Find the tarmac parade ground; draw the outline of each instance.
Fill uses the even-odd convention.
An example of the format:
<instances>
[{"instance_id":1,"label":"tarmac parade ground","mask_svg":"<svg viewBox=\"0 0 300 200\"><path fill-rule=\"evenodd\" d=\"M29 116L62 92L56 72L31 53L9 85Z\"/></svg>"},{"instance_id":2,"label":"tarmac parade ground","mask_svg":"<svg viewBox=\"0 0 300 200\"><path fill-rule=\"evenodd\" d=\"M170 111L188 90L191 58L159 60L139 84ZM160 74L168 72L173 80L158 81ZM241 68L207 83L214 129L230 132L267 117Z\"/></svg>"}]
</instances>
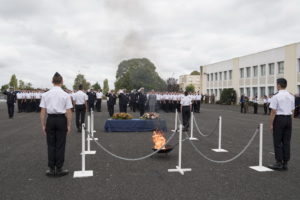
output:
<instances>
[{"instance_id":1,"label":"tarmac parade ground","mask_svg":"<svg viewBox=\"0 0 300 200\"><path fill-rule=\"evenodd\" d=\"M295 119L293 123L292 144L292 155L288 172L257 172L248 167L258 165L258 149L259 139L258 134L252 144L242 156L232 162L225 164L216 164L206 160L198 154L187 140L183 143L182 168L193 168L183 176L178 173L169 173L167 169L176 168L178 156L178 147L167 155L155 155L145 160L133 162L123 161L110 156L92 142L92 150L97 150L96 155L88 155L86 159L86 170L94 170L94 176L89 178L73 179L73 172L81 169L81 134L76 132L74 122L72 134L68 136L67 141L65 166L70 172L69 176L58 178L48 178L44 173L47 168L46 138L41 131L39 113L16 113L14 119L8 119L6 104L0 102L0 200L58 200L63 199L70 200L107 200L111 199L122 200L193 200L283 200L300 200L300 194L300 119ZM203 104L200 113L195 115L198 124L202 132L207 134L215 127L218 118L221 114L223 121L223 129L222 147L228 150L228 153L217 153L210 150L217 147L218 141L218 131L206 138L200 136L195 128L194 136L200 139L193 143L206 155L216 160L226 160L240 152L249 141L259 123L264 123L264 136L263 161L265 166L274 161L272 135L268 128L268 116L262 115L262 108L259 115L249 114L242 114L238 112L239 107L231 106L209 105ZM103 112L95 114L95 136L99 138L99 142L115 154L131 158L144 156L152 152L152 133L104 133L104 124L108 116L106 107L103 102ZM162 118L167 120L169 130L174 128L174 113L160 113ZM174 144L178 142L178 134L169 143ZM170 131L165 136L170 137Z\"/></svg>"}]
</instances>

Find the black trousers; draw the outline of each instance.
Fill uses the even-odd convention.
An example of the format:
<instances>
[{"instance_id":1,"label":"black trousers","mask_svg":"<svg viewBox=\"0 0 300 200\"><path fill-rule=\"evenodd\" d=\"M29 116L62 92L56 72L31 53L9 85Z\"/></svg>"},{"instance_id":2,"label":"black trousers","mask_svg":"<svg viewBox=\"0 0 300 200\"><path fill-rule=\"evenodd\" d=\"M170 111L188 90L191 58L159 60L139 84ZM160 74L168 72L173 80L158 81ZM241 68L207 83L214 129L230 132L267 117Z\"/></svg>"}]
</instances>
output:
<instances>
[{"instance_id":1,"label":"black trousers","mask_svg":"<svg viewBox=\"0 0 300 200\"><path fill-rule=\"evenodd\" d=\"M132 111L135 112L136 112L137 104L136 102L131 102Z\"/></svg>"},{"instance_id":2,"label":"black trousers","mask_svg":"<svg viewBox=\"0 0 300 200\"><path fill-rule=\"evenodd\" d=\"M51 169L55 167L59 168L63 167L65 156L65 146L66 142L67 126L67 120L66 116L64 114L60 115L48 115L47 121L46 124L47 142L48 148L48 165Z\"/></svg>"},{"instance_id":3,"label":"black trousers","mask_svg":"<svg viewBox=\"0 0 300 200\"><path fill-rule=\"evenodd\" d=\"M184 129L188 129L189 127L190 116L191 116L190 106L183 106L182 109L182 115L183 125Z\"/></svg>"},{"instance_id":4,"label":"black trousers","mask_svg":"<svg viewBox=\"0 0 300 200\"><path fill-rule=\"evenodd\" d=\"M145 105L143 104L139 104L140 116L143 116L145 112Z\"/></svg>"},{"instance_id":5,"label":"black trousers","mask_svg":"<svg viewBox=\"0 0 300 200\"><path fill-rule=\"evenodd\" d=\"M14 115L14 103L7 103L8 112L9 118L12 118Z\"/></svg>"},{"instance_id":6,"label":"black trousers","mask_svg":"<svg viewBox=\"0 0 300 200\"><path fill-rule=\"evenodd\" d=\"M90 113L91 109L94 111L94 102L88 102L89 110L88 110Z\"/></svg>"},{"instance_id":7,"label":"black trousers","mask_svg":"<svg viewBox=\"0 0 300 200\"><path fill-rule=\"evenodd\" d=\"M263 107L264 105L264 114L267 115L268 109L268 104L266 103L264 103Z\"/></svg>"},{"instance_id":8,"label":"black trousers","mask_svg":"<svg viewBox=\"0 0 300 200\"><path fill-rule=\"evenodd\" d=\"M290 146L292 127L292 118L293 117L289 116L276 115L276 116L273 123L273 140L274 144L275 156L276 161L281 162L288 162L290 159Z\"/></svg>"},{"instance_id":9,"label":"black trousers","mask_svg":"<svg viewBox=\"0 0 300 200\"><path fill-rule=\"evenodd\" d=\"M253 104L254 108L254 114L257 114L258 108L258 103L255 103Z\"/></svg>"},{"instance_id":10,"label":"black trousers","mask_svg":"<svg viewBox=\"0 0 300 200\"><path fill-rule=\"evenodd\" d=\"M119 104L119 108L120 112L125 113L127 113L127 104Z\"/></svg>"},{"instance_id":11,"label":"black trousers","mask_svg":"<svg viewBox=\"0 0 300 200\"><path fill-rule=\"evenodd\" d=\"M31 100L27 99L26 102L26 112L31 112Z\"/></svg>"},{"instance_id":12,"label":"black trousers","mask_svg":"<svg viewBox=\"0 0 300 200\"><path fill-rule=\"evenodd\" d=\"M114 114L114 105L112 104L107 104L108 108L108 111L111 118Z\"/></svg>"},{"instance_id":13,"label":"black trousers","mask_svg":"<svg viewBox=\"0 0 300 200\"><path fill-rule=\"evenodd\" d=\"M39 106L40 104L40 99L36 99L35 102L35 112L40 112L40 110L41 110Z\"/></svg>"},{"instance_id":14,"label":"black trousers","mask_svg":"<svg viewBox=\"0 0 300 200\"><path fill-rule=\"evenodd\" d=\"M97 112L101 112L101 109L102 99L97 99L96 104L96 110Z\"/></svg>"},{"instance_id":15,"label":"black trousers","mask_svg":"<svg viewBox=\"0 0 300 200\"><path fill-rule=\"evenodd\" d=\"M18 110L19 114L21 112L23 112L22 103L22 99L18 99L17 101L18 105Z\"/></svg>"},{"instance_id":16,"label":"black trousers","mask_svg":"<svg viewBox=\"0 0 300 200\"><path fill-rule=\"evenodd\" d=\"M241 113L245 112L244 111L244 107L245 105L243 101L241 104Z\"/></svg>"},{"instance_id":17,"label":"black trousers","mask_svg":"<svg viewBox=\"0 0 300 200\"><path fill-rule=\"evenodd\" d=\"M82 127L82 125L85 121L86 106L83 104L81 105L75 105L76 121L76 125L77 129L81 129Z\"/></svg>"}]
</instances>

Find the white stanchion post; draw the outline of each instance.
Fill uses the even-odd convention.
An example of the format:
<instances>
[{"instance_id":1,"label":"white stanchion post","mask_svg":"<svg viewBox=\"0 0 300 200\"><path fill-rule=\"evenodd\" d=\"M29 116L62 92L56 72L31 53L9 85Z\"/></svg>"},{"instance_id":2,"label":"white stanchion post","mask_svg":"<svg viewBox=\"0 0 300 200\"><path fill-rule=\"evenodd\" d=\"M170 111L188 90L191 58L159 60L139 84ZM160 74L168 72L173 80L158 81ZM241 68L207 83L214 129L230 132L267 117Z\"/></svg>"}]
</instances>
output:
<instances>
[{"instance_id":1,"label":"white stanchion post","mask_svg":"<svg viewBox=\"0 0 300 200\"><path fill-rule=\"evenodd\" d=\"M177 125L178 121L178 112L176 108L175 117L175 125L174 130L170 130L173 132L177 132L178 130L177 131L178 127L178 123Z\"/></svg>"},{"instance_id":2,"label":"white stanchion post","mask_svg":"<svg viewBox=\"0 0 300 200\"><path fill-rule=\"evenodd\" d=\"M199 140L193 136L194 128L194 114L195 113L191 112L191 132L189 140Z\"/></svg>"},{"instance_id":3,"label":"white stanchion post","mask_svg":"<svg viewBox=\"0 0 300 200\"><path fill-rule=\"evenodd\" d=\"M251 166L250 168L252 169L260 172L273 171L272 169L268 168L263 166L263 125L261 122L260 126L259 137L259 165L257 166Z\"/></svg>"},{"instance_id":4,"label":"white stanchion post","mask_svg":"<svg viewBox=\"0 0 300 200\"><path fill-rule=\"evenodd\" d=\"M226 150L221 148L222 140L222 118L223 117L219 116L219 134L218 145L218 149L212 149L213 151L218 152L229 152Z\"/></svg>"},{"instance_id":5,"label":"white stanchion post","mask_svg":"<svg viewBox=\"0 0 300 200\"><path fill-rule=\"evenodd\" d=\"M179 138L179 147L178 162L178 166L177 164L176 169L168 169L168 172L178 172L183 175L184 175L184 172L192 171L192 169L190 168L182 168L182 126L180 123Z\"/></svg>"},{"instance_id":6,"label":"white stanchion post","mask_svg":"<svg viewBox=\"0 0 300 200\"><path fill-rule=\"evenodd\" d=\"M90 177L93 176L93 171L91 170L86 170L85 167L86 167L85 164L85 157L86 153L85 148L85 138L86 140L85 131L85 124L82 124L82 149L81 153L82 161L82 167L81 171L75 171L73 175L74 179L75 178Z\"/></svg>"},{"instance_id":7,"label":"white stanchion post","mask_svg":"<svg viewBox=\"0 0 300 200\"><path fill-rule=\"evenodd\" d=\"M90 148L91 144L90 145L92 138L90 137L92 127L91 129L91 119L90 115L88 115L87 124L88 124L87 131L89 133L90 133L89 135L88 133L86 140L87 140L87 151L86 149L85 154L89 154L91 155L96 154L96 151L91 151L91 146Z\"/></svg>"},{"instance_id":8,"label":"white stanchion post","mask_svg":"<svg viewBox=\"0 0 300 200\"><path fill-rule=\"evenodd\" d=\"M94 137L94 135L95 131L96 132L94 128L94 112L95 111L91 110L91 134L94 139L94 140L98 140L99 139Z\"/></svg>"}]
</instances>

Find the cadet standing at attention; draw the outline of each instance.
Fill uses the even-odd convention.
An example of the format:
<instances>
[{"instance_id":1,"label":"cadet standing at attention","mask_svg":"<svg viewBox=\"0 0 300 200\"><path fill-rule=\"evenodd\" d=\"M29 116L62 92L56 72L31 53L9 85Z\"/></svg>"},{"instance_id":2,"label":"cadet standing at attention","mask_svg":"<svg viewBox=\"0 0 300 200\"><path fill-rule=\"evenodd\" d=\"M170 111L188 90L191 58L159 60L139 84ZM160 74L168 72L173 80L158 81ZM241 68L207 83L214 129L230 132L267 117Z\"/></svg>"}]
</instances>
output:
<instances>
[{"instance_id":1,"label":"cadet standing at attention","mask_svg":"<svg viewBox=\"0 0 300 200\"><path fill-rule=\"evenodd\" d=\"M85 114L88 108L87 105L88 98L87 94L82 91L83 90L83 86L81 85L79 85L79 89L73 96L73 104L75 108L76 116L76 122L77 132L81 132L82 126L82 125L85 121Z\"/></svg>"},{"instance_id":2,"label":"cadet standing at attention","mask_svg":"<svg viewBox=\"0 0 300 200\"><path fill-rule=\"evenodd\" d=\"M290 145L292 129L292 122L293 114L295 107L295 99L293 95L289 93L286 89L287 85L287 81L283 78L279 78L277 81L277 85L278 93L273 96L271 100L270 107L272 109L270 117L270 128L273 133L273 138L275 153L275 157L276 163L268 167L275 170L288 170L288 162L290 159Z\"/></svg>"},{"instance_id":3,"label":"cadet standing at attention","mask_svg":"<svg viewBox=\"0 0 300 200\"><path fill-rule=\"evenodd\" d=\"M65 153L66 135L71 133L72 112L71 110L72 106L73 108L70 96L62 90L63 80L62 76L56 72L52 80L54 87L47 92L43 94L40 105L41 109L41 114L40 114L42 129L44 133L47 137L48 155L48 165L49 169L46 173L47 176L64 176L68 174L68 170L65 170L62 168L64 163ZM45 122L46 113L48 114L47 121Z\"/></svg>"},{"instance_id":4,"label":"cadet standing at attention","mask_svg":"<svg viewBox=\"0 0 300 200\"><path fill-rule=\"evenodd\" d=\"M10 88L9 92L7 91L3 92L3 94L7 96L7 104L9 119L12 119L14 115L14 105L16 102L16 93L15 93L13 88Z\"/></svg>"},{"instance_id":5,"label":"cadet standing at attention","mask_svg":"<svg viewBox=\"0 0 300 200\"><path fill-rule=\"evenodd\" d=\"M182 117L183 121L184 131L188 131L189 126L189 122L191 114L192 108L192 101L190 97L188 96L188 92L185 92L184 95L185 96L181 98L181 103L180 101L181 107Z\"/></svg>"}]
</instances>

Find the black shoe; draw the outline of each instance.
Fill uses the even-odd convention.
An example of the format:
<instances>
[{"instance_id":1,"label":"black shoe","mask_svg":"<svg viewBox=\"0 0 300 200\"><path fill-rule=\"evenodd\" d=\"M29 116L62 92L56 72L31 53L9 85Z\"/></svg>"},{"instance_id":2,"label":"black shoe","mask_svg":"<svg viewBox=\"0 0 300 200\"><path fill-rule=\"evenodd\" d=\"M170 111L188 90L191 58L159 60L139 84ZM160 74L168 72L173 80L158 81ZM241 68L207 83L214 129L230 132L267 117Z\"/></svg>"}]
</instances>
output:
<instances>
[{"instance_id":1,"label":"black shoe","mask_svg":"<svg viewBox=\"0 0 300 200\"><path fill-rule=\"evenodd\" d=\"M282 169L284 170L288 170L288 164L289 163L285 162L284 161Z\"/></svg>"},{"instance_id":2,"label":"black shoe","mask_svg":"<svg viewBox=\"0 0 300 200\"><path fill-rule=\"evenodd\" d=\"M275 164L267 166L270 167L268 168L275 170L279 170L277 171L283 170L283 164L280 162L276 162Z\"/></svg>"},{"instance_id":3,"label":"black shoe","mask_svg":"<svg viewBox=\"0 0 300 200\"><path fill-rule=\"evenodd\" d=\"M46 176L53 177L55 176L55 170L52 168L50 168L50 169L46 171Z\"/></svg>"},{"instance_id":4,"label":"black shoe","mask_svg":"<svg viewBox=\"0 0 300 200\"><path fill-rule=\"evenodd\" d=\"M65 176L69 174L69 171L65 169L59 168L57 168L55 175L55 176L60 177Z\"/></svg>"}]
</instances>

